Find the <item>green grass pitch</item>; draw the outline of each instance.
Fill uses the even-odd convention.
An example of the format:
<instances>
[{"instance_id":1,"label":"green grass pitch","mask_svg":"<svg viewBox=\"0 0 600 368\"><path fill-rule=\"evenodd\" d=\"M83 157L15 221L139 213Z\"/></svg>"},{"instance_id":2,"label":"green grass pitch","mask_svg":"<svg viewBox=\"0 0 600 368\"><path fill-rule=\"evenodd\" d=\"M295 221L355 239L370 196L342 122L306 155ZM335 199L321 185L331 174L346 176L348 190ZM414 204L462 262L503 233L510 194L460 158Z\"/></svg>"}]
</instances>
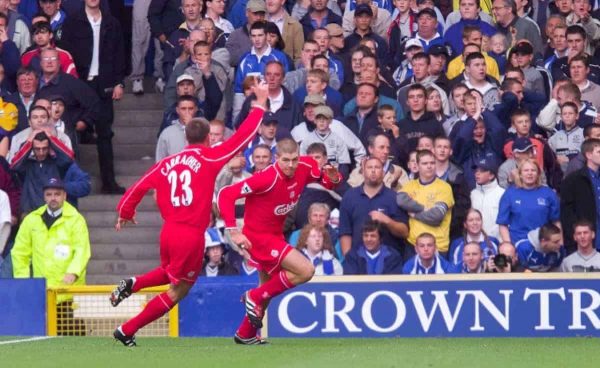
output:
<instances>
[{"instance_id":1,"label":"green grass pitch","mask_svg":"<svg viewBox=\"0 0 600 368\"><path fill-rule=\"evenodd\" d=\"M60 337L46 340L0 345L0 366L8 368L31 367L107 367L148 368L159 367L176 368L199 367L217 368L221 367L246 368L255 367L266 368L270 367L303 368L321 367L332 368L426 367L441 368L450 367L454 368L477 367L487 368L544 367L600 367L600 338L552 338L522 339L511 338L495 339L323 339L272 339L269 346L240 346L233 343L232 339L218 338L139 338L137 348L126 348L110 338L90 338ZM0 342L17 338L0 337Z\"/></svg>"}]
</instances>

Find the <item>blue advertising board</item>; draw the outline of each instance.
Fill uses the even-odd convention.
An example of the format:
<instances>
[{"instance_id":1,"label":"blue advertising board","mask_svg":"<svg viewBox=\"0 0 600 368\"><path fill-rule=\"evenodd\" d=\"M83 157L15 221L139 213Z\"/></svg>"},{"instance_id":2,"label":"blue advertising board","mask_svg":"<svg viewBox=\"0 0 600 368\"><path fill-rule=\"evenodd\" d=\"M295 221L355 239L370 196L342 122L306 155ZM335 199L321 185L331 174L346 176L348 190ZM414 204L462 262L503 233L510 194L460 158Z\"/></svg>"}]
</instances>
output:
<instances>
[{"instance_id":1,"label":"blue advertising board","mask_svg":"<svg viewBox=\"0 0 600 368\"><path fill-rule=\"evenodd\" d=\"M0 335L21 336L40 336L46 334L46 284L45 279L37 278L39 279L0 279Z\"/></svg>"},{"instance_id":2,"label":"blue advertising board","mask_svg":"<svg viewBox=\"0 0 600 368\"><path fill-rule=\"evenodd\" d=\"M545 337L600 336L600 274L534 274L519 274L401 276L325 277L316 278L311 282L291 290L271 301L268 311L266 335L270 337L505 337Z\"/></svg>"}]
</instances>

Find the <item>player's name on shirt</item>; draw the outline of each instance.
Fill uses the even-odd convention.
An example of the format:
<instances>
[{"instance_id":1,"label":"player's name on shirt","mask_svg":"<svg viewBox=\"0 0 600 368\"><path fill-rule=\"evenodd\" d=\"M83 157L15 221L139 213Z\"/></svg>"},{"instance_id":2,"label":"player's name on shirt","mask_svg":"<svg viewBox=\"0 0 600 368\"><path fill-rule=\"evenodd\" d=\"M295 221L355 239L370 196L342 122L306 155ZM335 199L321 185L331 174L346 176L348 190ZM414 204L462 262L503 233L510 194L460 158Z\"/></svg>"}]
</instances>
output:
<instances>
[{"instance_id":1,"label":"player's name on shirt","mask_svg":"<svg viewBox=\"0 0 600 368\"><path fill-rule=\"evenodd\" d=\"M201 166L200 162L196 158L192 156L188 156L184 154L179 154L172 157L167 161L165 166L161 170L161 175L167 176L171 169L178 165L185 165L189 167L193 172L198 173Z\"/></svg>"}]
</instances>

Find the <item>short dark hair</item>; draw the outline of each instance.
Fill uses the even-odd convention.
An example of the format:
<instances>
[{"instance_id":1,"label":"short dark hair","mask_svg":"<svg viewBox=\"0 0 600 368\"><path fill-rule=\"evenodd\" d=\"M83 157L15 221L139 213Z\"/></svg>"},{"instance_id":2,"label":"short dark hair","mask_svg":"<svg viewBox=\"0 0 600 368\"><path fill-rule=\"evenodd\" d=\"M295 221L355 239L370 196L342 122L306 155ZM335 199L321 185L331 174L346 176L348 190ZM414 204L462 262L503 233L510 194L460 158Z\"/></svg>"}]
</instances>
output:
<instances>
[{"instance_id":1,"label":"short dark hair","mask_svg":"<svg viewBox=\"0 0 600 368\"><path fill-rule=\"evenodd\" d=\"M518 116L526 116L530 118L531 120L531 115L529 111L525 109L521 108L517 108L511 113L510 118L511 116L511 123L512 123L514 118Z\"/></svg>"},{"instance_id":2,"label":"short dark hair","mask_svg":"<svg viewBox=\"0 0 600 368\"><path fill-rule=\"evenodd\" d=\"M578 86L569 80L560 86L558 88L559 92L561 90L565 93L571 94L577 101L581 101L582 95L581 96L581 91Z\"/></svg>"},{"instance_id":3,"label":"short dark hair","mask_svg":"<svg viewBox=\"0 0 600 368\"><path fill-rule=\"evenodd\" d=\"M593 223L590 221L586 219L580 219L573 224L573 230L574 232L577 227L588 227L590 230L595 231L595 227Z\"/></svg>"},{"instance_id":4,"label":"short dark hair","mask_svg":"<svg viewBox=\"0 0 600 368\"><path fill-rule=\"evenodd\" d=\"M566 32L566 37L567 37L572 34L578 34L585 40L587 39L587 35L585 30L581 25L573 24L575 25L568 26Z\"/></svg>"},{"instance_id":5,"label":"short dark hair","mask_svg":"<svg viewBox=\"0 0 600 368\"><path fill-rule=\"evenodd\" d=\"M482 33L481 27L477 25L465 25L462 32L462 38L464 39L468 38L471 34L472 33L476 31Z\"/></svg>"},{"instance_id":6,"label":"short dark hair","mask_svg":"<svg viewBox=\"0 0 600 368\"><path fill-rule=\"evenodd\" d=\"M40 142L44 141L49 140L49 139L48 135L44 132L43 131L38 133L34 136L33 140L40 141Z\"/></svg>"},{"instance_id":7,"label":"short dark hair","mask_svg":"<svg viewBox=\"0 0 600 368\"><path fill-rule=\"evenodd\" d=\"M374 147L375 141L378 138L376 137L380 137L380 136L385 138L389 141L390 140L388 136L384 133L382 132L378 132L380 133L373 134L369 136L368 136L367 140L368 144L368 147Z\"/></svg>"},{"instance_id":8,"label":"short dark hair","mask_svg":"<svg viewBox=\"0 0 600 368\"><path fill-rule=\"evenodd\" d=\"M258 144L252 147L252 153L259 149L266 149L271 155L272 153L271 148L267 145L263 143L259 144Z\"/></svg>"},{"instance_id":9,"label":"short dark hair","mask_svg":"<svg viewBox=\"0 0 600 368\"><path fill-rule=\"evenodd\" d=\"M211 48L211 45L207 42L203 40L198 40L193 46L193 48L194 52L196 48L199 47L207 47Z\"/></svg>"},{"instance_id":10,"label":"short dark hair","mask_svg":"<svg viewBox=\"0 0 600 368\"><path fill-rule=\"evenodd\" d=\"M377 232L380 237L381 237L382 233L382 227L380 222L375 220L369 219L367 220L366 220L362 227L362 231L361 232L362 234L370 232Z\"/></svg>"},{"instance_id":11,"label":"short dark hair","mask_svg":"<svg viewBox=\"0 0 600 368\"><path fill-rule=\"evenodd\" d=\"M278 39L278 40L275 45L275 49L277 49L283 51L285 48L285 43L283 39L282 35L278 27L275 23L271 22L266 22L266 33L273 34L277 35Z\"/></svg>"},{"instance_id":12,"label":"short dark hair","mask_svg":"<svg viewBox=\"0 0 600 368\"><path fill-rule=\"evenodd\" d=\"M523 71L521 68L512 66L513 65L507 65L505 72L505 75L510 72L515 72L520 74L523 79L525 78L525 76Z\"/></svg>"},{"instance_id":13,"label":"short dark hair","mask_svg":"<svg viewBox=\"0 0 600 368\"><path fill-rule=\"evenodd\" d=\"M485 58L484 55L480 52L473 52L468 55L465 60L465 65L470 65L471 62L475 59L483 59L485 62Z\"/></svg>"},{"instance_id":14,"label":"short dark hair","mask_svg":"<svg viewBox=\"0 0 600 368\"><path fill-rule=\"evenodd\" d=\"M41 110L45 112L46 113L48 118L50 117L50 114L46 108L42 106L37 105L37 106L35 105L31 107L29 113L28 118L31 118L33 112L37 110Z\"/></svg>"},{"instance_id":15,"label":"short dark hair","mask_svg":"<svg viewBox=\"0 0 600 368\"><path fill-rule=\"evenodd\" d=\"M197 101L196 97L188 95L181 95L183 96L178 96L176 102L176 106L178 106L183 102L191 102L197 105Z\"/></svg>"},{"instance_id":16,"label":"short dark hair","mask_svg":"<svg viewBox=\"0 0 600 368\"><path fill-rule=\"evenodd\" d=\"M374 92L376 97L379 97L379 91L378 87L371 83L363 82L365 83L361 83L357 86L357 90L364 86L368 86L372 88Z\"/></svg>"},{"instance_id":17,"label":"short dark hair","mask_svg":"<svg viewBox=\"0 0 600 368\"><path fill-rule=\"evenodd\" d=\"M415 54L414 54L412 58L411 62L417 60L425 60L428 66L430 63L430 59L428 55L424 52L419 52Z\"/></svg>"},{"instance_id":18,"label":"short dark hair","mask_svg":"<svg viewBox=\"0 0 600 368\"><path fill-rule=\"evenodd\" d=\"M253 23L250 28L250 32L253 30L263 30L263 32L267 33L267 26L265 21L259 21Z\"/></svg>"},{"instance_id":19,"label":"short dark hair","mask_svg":"<svg viewBox=\"0 0 600 368\"><path fill-rule=\"evenodd\" d=\"M421 158L428 156L435 157L435 156L432 151L425 149L423 150L418 150L417 153L416 157L417 163L420 162Z\"/></svg>"},{"instance_id":20,"label":"short dark hair","mask_svg":"<svg viewBox=\"0 0 600 368\"><path fill-rule=\"evenodd\" d=\"M319 142L314 142L307 147L306 153L310 155L310 154L315 153L319 153L325 156L327 155L327 151L326 147L323 143Z\"/></svg>"},{"instance_id":21,"label":"short dark hair","mask_svg":"<svg viewBox=\"0 0 600 368\"><path fill-rule=\"evenodd\" d=\"M593 130L596 129L600 129L600 125L595 124L591 124L587 126L586 126L583 131L584 138L589 138L591 135Z\"/></svg>"},{"instance_id":22,"label":"short dark hair","mask_svg":"<svg viewBox=\"0 0 600 368\"><path fill-rule=\"evenodd\" d=\"M539 240L549 240L552 236L557 234L561 234L561 230L558 226L553 223L546 223L540 227L539 234Z\"/></svg>"},{"instance_id":23,"label":"short dark hair","mask_svg":"<svg viewBox=\"0 0 600 368\"><path fill-rule=\"evenodd\" d=\"M33 74L38 80L38 76L35 70L29 67L20 67L17 72L16 76L17 80L21 75L29 74Z\"/></svg>"},{"instance_id":24,"label":"short dark hair","mask_svg":"<svg viewBox=\"0 0 600 368\"><path fill-rule=\"evenodd\" d=\"M418 90L422 91L424 96L428 95L427 94L427 91L425 87L422 85L418 83L413 84L409 85L407 92L407 96L412 91Z\"/></svg>"},{"instance_id":25,"label":"short dark hair","mask_svg":"<svg viewBox=\"0 0 600 368\"><path fill-rule=\"evenodd\" d=\"M568 102L564 102L562 106L560 106L561 112L564 107L568 107L573 108L577 113L579 109L577 105L574 103L570 101L566 101Z\"/></svg>"},{"instance_id":26,"label":"short dark hair","mask_svg":"<svg viewBox=\"0 0 600 368\"><path fill-rule=\"evenodd\" d=\"M281 69L283 73L285 73L285 69L282 63L278 60L270 60L266 63L265 67L265 71L267 67L273 64L274 64L278 65Z\"/></svg>"},{"instance_id":27,"label":"short dark hair","mask_svg":"<svg viewBox=\"0 0 600 368\"><path fill-rule=\"evenodd\" d=\"M311 59L310 63L311 68L314 68L314 63L315 65L316 60L323 59L327 61L329 66L329 60L325 55L321 54L317 54Z\"/></svg>"},{"instance_id":28,"label":"short dark hair","mask_svg":"<svg viewBox=\"0 0 600 368\"><path fill-rule=\"evenodd\" d=\"M204 118L200 117L198 118L194 118L186 125L185 130L186 138L189 144L196 144L204 142L209 133L210 129L209 121Z\"/></svg>"},{"instance_id":29,"label":"short dark hair","mask_svg":"<svg viewBox=\"0 0 600 368\"><path fill-rule=\"evenodd\" d=\"M521 85L521 82L518 80L514 78L505 78L501 86L501 90L505 92L510 90L513 86L517 84Z\"/></svg>"},{"instance_id":30,"label":"short dark hair","mask_svg":"<svg viewBox=\"0 0 600 368\"><path fill-rule=\"evenodd\" d=\"M584 156L588 153L592 153L593 151L596 147L600 147L600 139L592 138L588 138L590 139L585 140L582 145L581 148L581 152L582 152Z\"/></svg>"}]
</instances>

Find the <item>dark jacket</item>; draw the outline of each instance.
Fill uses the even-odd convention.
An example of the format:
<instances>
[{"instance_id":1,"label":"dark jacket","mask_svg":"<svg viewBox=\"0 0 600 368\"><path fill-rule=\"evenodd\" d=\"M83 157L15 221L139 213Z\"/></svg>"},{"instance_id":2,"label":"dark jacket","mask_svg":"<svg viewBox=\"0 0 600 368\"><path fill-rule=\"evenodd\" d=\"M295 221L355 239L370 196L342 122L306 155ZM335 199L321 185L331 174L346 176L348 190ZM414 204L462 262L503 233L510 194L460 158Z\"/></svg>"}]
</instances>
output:
<instances>
[{"instance_id":1,"label":"dark jacket","mask_svg":"<svg viewBox=\"0 0 600 368\"><path fill-rule=\"evenodd\" d=\"M66 132L72 135L76 122L80 120L84 121L89 126L93 126L99 113L99 100L97 95L93 89L84 82L68 74L60 73L48 83L40 87L35 98L48 98L53 95L57 95L62 96L65 102L65 111L62 118L65 122Z\"/></svg>"},{"instance_id":2,"label":"dark jacket","mask_svg":"<svg viewBox=\"0 0 600 368\"><path fill-rule=\"evenodd\" d=\"M352 48L356 47L360 42L363 38L367 38L371 39L375 42L376 46L376 55L379 62L384 66L389 61L388 54L388 49L386 40L377 34L371 31L364 36L360 35L355 31L345 38L345 47Z\"/></svg>"},{"instance_id":3,"label":"dark jacket","mask_svg":"<svg viewBox=\"0 0 600 368\"><path fill-rule=\"evenodd\" d=\"M291 130L302 121L303 110L303 106L296 103L288 90L282 86L282 88L284 95L284 101L282 106L277 112L269 114L269 120L278 120L276 140L278 140L283 138L290 137ZM250 110L251 102L256 98L253 94L246 98L245 100L236 121L233 126L237 129L247 116Z\"/></svg>"},{"instance_id":4,"label":"dark jacket","mask_svg":"<svg viewBox=\"0 0 600 368\"><path fill-rule=\"evenodd\" d=\"M217 276L232 276L239 275L239 270L226 261L224 261L219 264ZM208 266L208 262L205 262L204 266L202 268L201 276L206 276L206 269Z\"/></svg>"},{"instance_id":5,"label":"dark jacket","mask_svg":"<svg viewBox=\"0 0 600 368\"><path fill-rule=\"evenodd\" d=\"M36 161L31 155L33 146L31 142L26 142L14 157L12 162L11 169L17 172L20 178L22 183L21 209L23 213L27 213L39 207L44 204L43 187L49 179L59 177L63 179L68 169L73 162L73 152L71 151L55 137L50 137L50 146L55 153L49 156L42 162Z\"/></svg>"},{"instance_id":6,"label":"dark jacket","mask_svg":"<svg viewBox=\"0 0 600 368\"><path fill-rule=\"evenodd\" d=\"M11 214L17 217L20 211L19 206L21 193L21 189L13 179L10 170L9 164L4 157L0 157L0 190L3 190L8 196L10 204L11 210Z\"/></svg>"},{"instance_id":7,"label":"dark jacket","mask_svg":"<svg viewBox=\"0 0 600 368\"><path fill-rule=\"evenodd\" d=\"M312 11L312 9L310 6L307 12L299 21L303 28L304 36L304 40L311 38L311 34L315 29L312 24L310 15ZM325 24L335 23L342 26L342 18L338 15L334 13L331 9L327 9L327 15L325 19Z\"/></svg>"},{"instance_id":8,"label":"dark jacket","mask_svg":"<svg viewBox=\"0 0 600 368\"><path fill-rule=\"evenodd\" d=\"M431 112L426 112L416 121L412 119L412 114L408 111L405 118L400 121L399 124L400 131L406 138L408 142L409 152L416 148L419 138L426 135L433 138L441 136L445 136L445 133L441 123L437 121L433 113Z\"/></svg>"},{"instance_id":9,"label":"dark jacket","mask_svg":"<svg viewBox=\"0 0 600 368\"><path fill-rule=\"evenodd\" d=\"M344 123L361 141L366 149L368 146L368 137L371 132L376 129L379 125L377 117L377 106L374 106L371 111L366 114L362 126L360 126L357 116L358 108L357 108L349 115L343 118Z\"/></svg>"},{"instance_id":10,"label":"dark jacket","mask_svg":"<svg viewBox=\"0 0 600 368\"><path fill-rule=\"evenodd\" d=\"M3 101L13 103L17 107L18 111L18 123L16 128L13 132L13 135L29 127L27 112L25 106L22 101L18 92L5 96Z\"/></svg>"},{"instance_id":11,"label":"dark jacket","mask_svg":"<svg viewBox=\"0 0 600 368\"><path fill-rule=\"evenodd\" d=\"M597 221L597 211L594 191L587 166L584 167L568 176L563 180L561 188L560 216L564 235L563 240L569 254L577 250L576 244L573 238L573 225L579 220L585 219L591 222L595 228Z\"/></svg>"},{"instance_id":12,"label":"dark jacket","mask_svg":"<svg viewBox=\"0 0 600 368\"><path fill-rule=\"evenodd\" d=\"M381 253L375 268L375 274L402 274L402 257L398 251L386 245L381 245L380 251ZM346 254L343 266L344 270L344 275L368 275L366 247L362 246L353 248Z\"/></svg>"},{"instance_id":13,"label":"dark jacket","mask_svg":"<svg viewBox=\"0 0 600 368\"><path fill-rule=\"evenodd\" d=\"M163 34L168 37L173 31L175 31L184 20L183 12L180 10L181 4L181 0L152 0L148 10L148 20L153 37L157 37Z\"/></svg>"},{"instance_id":14,"label":"dark jacket","mask_svg":"<svg viewBox=\"0 0 600 368\"><path fill-rule=\"evenodd\" d=\"M109 14L102 12L102 19L100 29L99 64L98 82L101 89L105 91L105 96L98 96L104 98L112 96L112 88L119 84L123 84L126 74L125 49L122 29L118 20ZM78 13L68 17L63 26L63 35L61 44L73 57L80 79L87 81L93 52L93 31L84 9Z\"/></svg>"},{"instance_id":15,"label":"dark jacket","mask_svg":"<svg viewBox=\"0 0 600 368\"><path fill-rule=\"evenodd\" d=\"M67 170L63 179L67 196L67 201L77 209L78 203L78 199L89 195L91 191L91 179L88 173L84 171L78 166L76 162L73 162Z\"/></svg>"},{"instance_id":16,"label":"dark jacket","mask_svg":"<svg viewBox=\"0 0 600 368\"><path fill-rule=\"evenodd\" d=\"M9 39L1 44L0 53L0 62L4 67L5 72L5 76L0 86L3 90L7 90L10 92L16 91L16 74L18 70L21 65L20 56L20 52L15 43Z\"/></svg>"}]
</instances>

